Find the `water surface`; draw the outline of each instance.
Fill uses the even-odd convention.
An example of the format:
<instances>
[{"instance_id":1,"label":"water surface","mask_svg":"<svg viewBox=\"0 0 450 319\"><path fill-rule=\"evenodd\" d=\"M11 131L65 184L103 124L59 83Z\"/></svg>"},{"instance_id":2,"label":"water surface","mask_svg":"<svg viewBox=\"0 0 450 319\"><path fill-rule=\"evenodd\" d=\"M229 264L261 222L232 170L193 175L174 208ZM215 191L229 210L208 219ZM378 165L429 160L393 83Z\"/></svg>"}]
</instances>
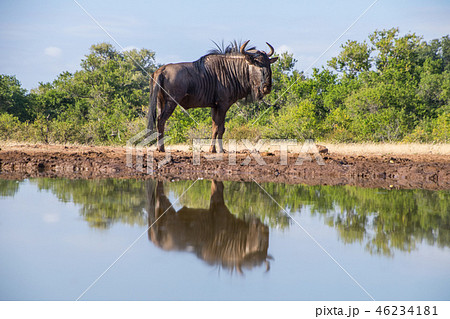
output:
<instances>
[{"instance_id":1,"label":"water surface","mask_svg":"<svg viewBox=\"0 0 450 319\"><path fill-rule=\"evenodd\" d=\"M370 300L370 296L378 300L450 300L450 232L449 191L363 189L351 186L317 186L261 184L271 198L255 183L200 181L161 182L134 180L95 180L33 179L21 181L0 180L0 300L75 300L126 250L125 254L82 296L83 300ZM342 269L346 270L357 282L353 281Z\"/></svg>"}]
</instances>

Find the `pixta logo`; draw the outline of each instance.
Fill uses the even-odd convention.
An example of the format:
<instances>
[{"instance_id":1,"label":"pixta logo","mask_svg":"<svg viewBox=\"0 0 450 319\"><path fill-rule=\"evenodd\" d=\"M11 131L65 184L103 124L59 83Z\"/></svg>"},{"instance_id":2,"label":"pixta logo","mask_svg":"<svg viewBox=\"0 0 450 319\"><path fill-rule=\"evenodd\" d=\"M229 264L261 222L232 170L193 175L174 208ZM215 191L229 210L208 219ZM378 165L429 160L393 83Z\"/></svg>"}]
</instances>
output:
<instances>
[{"instance_id":1,"label":"pixta logo","mask_svg":"<svg viewBox=\"0 0 450 319\"><path fill-rule=\"evenodd\" d=\"M245 166L250 164L253 160L259 165L264 166L266 163L262 155L262 151L270 149L275 151L276 156L279 156L279 165L288 165L288 159L290 154L296 157L295 163L289 165L302 165L304 161L311 161L315 160L318 165L323 165L325 164L315 143L311 140L306 140L302 143L292 139L261 139L256 142L248 140L239 140L231 139L226 141L226 153L205 154L205 150L211 145L211 139L193 139L192 144L188 146L192 151L192 165L201 165L203 159L207 161L226 161L229 166L238 165ZM126 163L128 168L135 168L137 171L152 175L155 171L172 162L172 155L171 150L167 148L163 159L159 159L155 161L156 146L159 133L148 130L143 130L127 141ZM243 153L248 155L237 164L237 153ZM169 141L170 137L166 136L158 141L161 143Z\"/></svg>"}]
</instances>

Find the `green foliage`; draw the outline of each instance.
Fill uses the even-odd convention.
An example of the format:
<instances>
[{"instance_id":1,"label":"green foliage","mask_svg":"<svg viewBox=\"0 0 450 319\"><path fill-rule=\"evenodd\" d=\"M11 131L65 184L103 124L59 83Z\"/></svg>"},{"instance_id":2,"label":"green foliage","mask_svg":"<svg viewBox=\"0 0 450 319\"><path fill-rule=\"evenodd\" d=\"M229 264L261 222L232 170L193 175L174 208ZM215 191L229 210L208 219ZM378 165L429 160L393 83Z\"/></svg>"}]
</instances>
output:
<instances>
[{"instance_id":1,"label":"green foliage","mask_svg":"<svg viewBox=\"0 0 450 319\"><path fill-rule=\"evenodd\" d=\"M450 105L447 105L442 108L442 113L436 118L426 118L420 121L419 123L410 134L405 137L405 141L410 142L439 142L450 143Z\"/></svg>"},{"instance_id":2,"label":"green foliage","mask_svg":"<svg viewBox=\"0 0 450 319\"><path fill-rule=\"evenodd\" d=\"M389 107L378 111L360 116L356 116L352 122L349 129L353 134L356 141L366 141L368 140L376 142L394 142L402 139L407 131L407 125L408 119L405 114L404 110L397 111L395 108Z\"/></svg>"},{"instance_id":3,"label":"green foliage","mask_svg":"<svg viewBox=\"0 0 450 319\"><path fill-rule=\"evenodd\" d=\"M312 102L308 100L303 100L297 105L289 105L280 111L277 116L273 116L272 122L273 126L268 132L266 136L272 138L288 139L293 138L301 140L310 139L314 139L318 137L320 132L320 126L316 114L316 105Z\"/></svg>"},{"instance_id":4,"label":"green foliage","mask_svg":"<svg viewBox=\"0 0 450 319\"><path fill-rule=\"evenodd\" d=\"M227 112L225 139L285 138L327 140L343 142L370 141L396 141L449 142L448 131L450 96L450 35L426 42L414 33L400 34L398 27L386 30L378 30L369 35L368 40L360 42L349 40L341 46L341 52L327 63L330 68L314 68L310 77L294 69L296 61L292 54L285 52L278 55L279 59L272 66L272 92L259 102L239 101ZM145 49L119 52L111 44L102 43L91 46L89 54L81 61L81 70L74 73L62 72L52 83L40 83L37 88L27 93L14 76L0 75L0 138L44 142L110 144L125 144L127 139L137 133L137 129L144 129L149 96L149 76L156 68L154 52ZM207 138L211 136L211 117L209 108L188 110L190 117L179 106L166 124L166 135L170 137L169 143L184 143L194 138Z\"/></svg>"},{"instance_id":5,"label":"green foliage","mask_svg":"<svg viewBox=\"0 0 450 319\"><path fill-rule=\"evenodd\" d=\"M353 132L349 129L352 123L353 119L347 109L339 107L330 112L330 115L326 119L324 123L324 131L327 137L331 140L338 142L353 142L355 139Z\"/></svg>"},{"instance_id":6,"label":"green foliage","mask_svg":"<svg viewBox=\"0 0 450 319\"><path fill-rule=\"evenodd\" d=\"M263 133L259 127L246 123L240 124L236 121L229 123L224 136L224 139L241 140L246 139L255 142L261 138Z\"/></svg>"},{"instance_id":7,"label":"green foliage","mask_svg":"<svg viewBox=\"0 0 450 319\"><path fill-rule=\"evenodd\" d=\"M166 127L166 134L172 138L168 141L171 143L181 143L185 142L189 139L198 138L207 138L205 130L205 125L211 127L212 122L209 108L199 108L191 109L188 111L183 110L179 105L167 122Z\"/></svg>"},{"instance_id":8,"label":"green foliage","mask_svg":"<svg viewBox=\"0 0 450 319\"><path fill-rule=\"evenodd\" d=\"M30 106L29 99L26 93L26 90L22 88L20 83L15 76L4 75L0 75L0 114L7 113L16 116L19 120L24 121L29 119L29 108Z\"/></svg>"},{"instance_id":9,"label":"green foliage","mask_svg":"<svg viewBox=\"0 0 450 319\"><path fill-rule=\"evenodd\" d=\"M352 41L348 40L345 45L341 46L342 50L338 56L331 59L328 63L328 65L337 71L344 73L344 75L351 77L355 77L359 73L368 71L371 67L370 55L373 49L369 47L367 43L359 43L356 41Z\"/></svg>"},{"instance_id":10,"label":"green foliage","mask_svg":"<svg viewBox=\"0 0 450 319\"><path fill-rule=\"evenodd\" d=\"M11 114L5 113L0 113L0 139L3 140L11 140L20 139L20 134L22 130L22 124L17 117Z\"/></svg>"}]
</instances>

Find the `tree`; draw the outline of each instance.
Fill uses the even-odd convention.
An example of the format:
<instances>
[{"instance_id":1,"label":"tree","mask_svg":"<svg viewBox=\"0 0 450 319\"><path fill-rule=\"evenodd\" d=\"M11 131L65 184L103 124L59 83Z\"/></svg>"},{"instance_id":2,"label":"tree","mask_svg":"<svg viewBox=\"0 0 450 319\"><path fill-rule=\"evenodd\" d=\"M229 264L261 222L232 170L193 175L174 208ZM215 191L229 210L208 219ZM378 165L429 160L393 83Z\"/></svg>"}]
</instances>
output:
<instances>
[{"instance_id":1,"label":"tree","mask_svg":"<svg viewBox=\"0 0 450 319\"><path fill-rule=\"evenodd\" d=\"M418 63L418 50L420 46L422 38L414 34L407 34L399 38L399 28L393 28L388 30L376 31L368 37L378 53L375 59L377 70L382 73L390 70L400 69L404 71L402 74L410 74L414 75L415 68Z\"/></svg>"},{"instance_id":2,"label":"tree","mask_svg":"<svg viewBox=\"0 0 450 319\"><path fill-rule=\"evenodd\" d=\"M18 117L20 121L30 120L29 108L30 104L27 95L27 91L21 87L19 80L15 76L5 75L0 75L0 113L8 113Z\"/></svg>"},{"instance_id":3,"label":"tree","mask_svg":"<svg viewBox=\"0 0 450 319\"><path fill-rule=\"evenodd\" d=\"M371 63L370 56L373 49L366 42L360 43L356 41L348 40L345 44L341 46L342 50L337 57L332 58L328 63L328 65L337 71L342 73L346 76L352 77L352 78L356 77L359 73L367 71L371 68Z\"/></svg>"},{"instance_id":4,"label":"tree","mask_svg":"<svg viewBox=\"0 0 450 319\"><path fill-rule=\"evenodd\" d=\"M116 51L110 44L104 43L91 46L90 54L81 63L83 70L76 73L74 81L78 82L82 82L87 86L91 117L97 117L102 114L109 115L116 112L121 112L128 120L143 113L143 109L147 108L149 96L149 80L150 75L156 68L154 57L154 52L144 49L138 51L134 49L130 51L120 52Z\"/></svg>"},{"instance_id":5,"label":"tree","mask_svg":"<svg viewBox=\"0 0 450 319\"><path fill-rule=\"evenodd\" d=\"M109 43L101 43L91 46L89 54L81 62L82 69L72 74L68 72L63 72L51 83L40 83L39 87L32 92L34 118L39 118L40 122L53 121L58 130L69 131L61 136L64 142L74 139L83 143L90 142L102 143L107 142L120 142L128 132L127 124L139 117L143 117L148 107L149 93L149 76L156 68L154 57L155 53L147 49L119 52Z\"/></svg>"}]
</instances>

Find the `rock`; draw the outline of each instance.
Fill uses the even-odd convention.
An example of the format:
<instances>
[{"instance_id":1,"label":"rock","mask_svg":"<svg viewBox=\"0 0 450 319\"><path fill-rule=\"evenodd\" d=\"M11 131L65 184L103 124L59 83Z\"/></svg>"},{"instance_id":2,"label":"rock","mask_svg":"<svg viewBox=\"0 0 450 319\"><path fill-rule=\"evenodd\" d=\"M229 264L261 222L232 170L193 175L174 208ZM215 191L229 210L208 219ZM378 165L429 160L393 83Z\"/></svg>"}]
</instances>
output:
<instances>
[{"instance_id":1,"label":"rock","mask_svg":"<svg viewBox=\"0 0 450 319\"><path fill-rule=\"evenodd\" d=\"M326 154L328 153L328 149L324 146L320 145L316 145L316 146L319 151L319 153Z\"/></svg>"}]
</instances>

